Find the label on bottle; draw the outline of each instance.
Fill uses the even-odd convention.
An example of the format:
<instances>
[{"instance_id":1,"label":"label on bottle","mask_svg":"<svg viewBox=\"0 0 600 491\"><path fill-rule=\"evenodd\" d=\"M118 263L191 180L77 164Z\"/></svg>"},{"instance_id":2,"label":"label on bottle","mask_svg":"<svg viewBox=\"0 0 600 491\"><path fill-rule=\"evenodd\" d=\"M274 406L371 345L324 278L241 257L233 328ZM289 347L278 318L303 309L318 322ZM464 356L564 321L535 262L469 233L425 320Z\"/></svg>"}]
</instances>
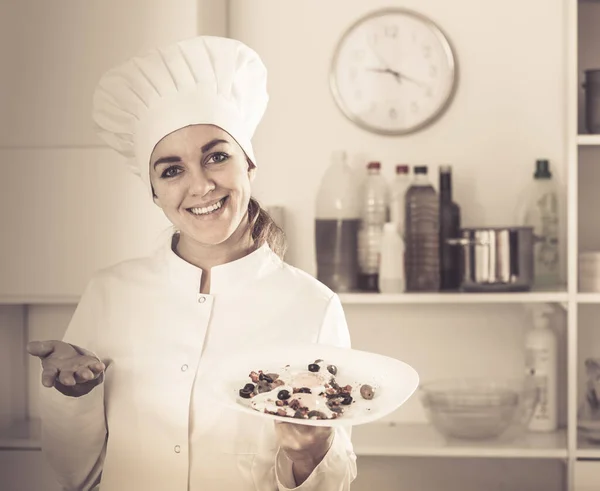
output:
<instances>
[{"instance_id":1,"label":"label on bottle","mask_svg":"<svg viewBox=\"0 0 600 491\"><path fill-rule=\"evenodd\" d=\"M541 240L537 245L536 263L538 267L543 268L542 272L547 274L556 272L558 268L559 255L558 252L558 209L556 196L552 193L546 193L538 200L537 204L540 221L539 226L539 235Z\"/></svg>"},{"instance_id":2,"label":"label on bottle","mask_svg":"<svg viewBox=\"0 0 600 491\"><path fill-rule=\"evenodd\" d=\"M551 358L551 352L547 349L527 349L525 362L526 368L526 374L532 377L534 383L538 390L539 398L530 422L548 422L552 416L550 413L549 386L550 381L549 378Z\"/></svg>"}]
</instances>

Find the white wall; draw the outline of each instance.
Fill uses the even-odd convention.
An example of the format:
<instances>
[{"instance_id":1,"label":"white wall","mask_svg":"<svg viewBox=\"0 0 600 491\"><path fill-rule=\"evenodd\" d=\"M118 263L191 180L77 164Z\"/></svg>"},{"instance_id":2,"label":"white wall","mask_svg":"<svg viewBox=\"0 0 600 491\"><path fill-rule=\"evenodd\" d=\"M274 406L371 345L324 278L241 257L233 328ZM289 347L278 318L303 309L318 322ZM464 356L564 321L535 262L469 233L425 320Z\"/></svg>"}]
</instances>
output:
<instances>
[{"instance_id":1,"label":"white wall","mask_svg":"<svg viewBox=\"0 0 600 491\"><path fill-rule=\"evenodd\" d=\"M406 0L400 3L381 0L331 0L327 1L231 0L231 36L246 42L260 53L269 69L270 105L255 138L255 149L261 165L255 187L258 198L286 206L288 230L292 243L291 260L301 268L314 272L313 212L317 187L334 149L345 149L354 154L382 161L384 171L390 178L395 163L430 164L450 163L454 165L455 197L461 206L464 226L514 224L512 213L521 187L532 176L535 158L548 157L559 180L564 184L565 163L564 71L563 67L564 25L562 0L509 0L502 2L483 2L476 0ZM454 101L445 115L435 124L422 132L404 137L382 137L370 134L356 127L344 118L331 97L328 80L331 59L336 42L349 25L367 11L399 4L429 16L448 34L458 59L460 79ZM437 180L436 167L429 173Z\"/></svg>"},{"instance_id":2,"label":"white wall","mask_svg":"<svg viewBox=\"0 0 600 491\"><path fill-rule=\"evenodd\" d=\"M335 148L349 151L359 169L370 159L382 161L384 172L391 179L395 163L430 164L430 175L437 180L437 165L448 162L454 166L454 196L461 207L464 226L515 224L513 212L524 184L531 179L536 158L548 158L562 191L562 238L565 245L565 145L564 54L565 38L562 0L509 0L501 2L426 0L385 1L339 0L319 1L231 0L230 35L247 43L259 52L269 69L270 105L253 141L260 165L254 193L264 202L286 207L286 231L291 242L289 261L314 274L314 205L319 182ZM459 82L454 101L439 121L424 131L404 137L380 137L355 127L339 112L330 93L328 76L334 47L346 28L362 14L395 4L429 15L448 35L458 58ZM494 306L365 306L349 305L345 307L354 347L400 358L415 367L424 381L447 377L485 376L508 377L522 374L524 331L532 324L526 311L518 305ZM413 490L462 489L562 489L562 463L500 462L458 460L361 458L356 489ZM561 341L560 368L561 422L566 420L566 365L565 312L558 314L555 326ZM418 396L386 419L402 422L426 420Z\"/></svg>"}]
</instances>

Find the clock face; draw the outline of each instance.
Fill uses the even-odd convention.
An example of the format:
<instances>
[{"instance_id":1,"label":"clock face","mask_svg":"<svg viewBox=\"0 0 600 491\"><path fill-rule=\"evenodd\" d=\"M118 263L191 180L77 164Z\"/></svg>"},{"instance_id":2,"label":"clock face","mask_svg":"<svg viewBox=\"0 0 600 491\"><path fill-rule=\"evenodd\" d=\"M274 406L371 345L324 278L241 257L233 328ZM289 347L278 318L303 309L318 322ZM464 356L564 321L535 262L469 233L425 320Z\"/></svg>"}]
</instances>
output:
<instances>
[{"instance_id":1,"label":"clock face","mask_svg":"<svg viewBox=\"0 0 600 491\"><path fill-rule=\"evenodd\" d=\"M455 86L455 64L451 46L441 31L430 21L421 15L407 10L395 9L375 12L365 17L350 27L338 44L332 64L331 87L336 101L345 115L362 128L380 134L397 135L413 132L424 127L440 116L450 102Z\"/></svg>"}]
</instances>

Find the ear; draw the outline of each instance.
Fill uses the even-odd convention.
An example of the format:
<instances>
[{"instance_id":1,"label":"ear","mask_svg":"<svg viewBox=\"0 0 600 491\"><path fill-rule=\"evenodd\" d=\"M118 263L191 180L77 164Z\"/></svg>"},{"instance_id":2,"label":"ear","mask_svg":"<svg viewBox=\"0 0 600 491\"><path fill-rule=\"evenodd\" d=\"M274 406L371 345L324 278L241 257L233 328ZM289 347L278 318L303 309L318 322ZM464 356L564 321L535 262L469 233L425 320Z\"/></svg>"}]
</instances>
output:
<instances>
[{"instance_id":1,"label":"ear","mask_svg":"<svg viewBox=\"0 0 600 491\"><path fill-rule=\"evenodd\" d=\"M254 179L256 175L256 167L250 159L247 159L248 167L248 177L250 182L252 182Z\"/></svg>"}]
</instances>

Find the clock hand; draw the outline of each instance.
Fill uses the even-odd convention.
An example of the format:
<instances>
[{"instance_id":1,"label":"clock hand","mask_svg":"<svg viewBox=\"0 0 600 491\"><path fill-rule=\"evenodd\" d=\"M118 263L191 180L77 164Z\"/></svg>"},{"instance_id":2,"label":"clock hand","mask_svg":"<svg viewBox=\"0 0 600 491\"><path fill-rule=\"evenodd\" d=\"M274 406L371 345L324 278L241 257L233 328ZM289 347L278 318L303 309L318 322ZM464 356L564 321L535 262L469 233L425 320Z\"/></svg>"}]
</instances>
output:
<instances>
[{"instance_id":1,"label":"clock hand","mask_svg":"<svg viewBox=\"0 0 600 491\"><path fill-rule=\"evenodd\" d=\"M382 73L388 73L394 76L397 82L401 84L401 79L400 81L401 76L399 73L389 68L381 69L383 68L369 68L366 70Z\"/></svg>"},{"instance_id":2,"label":"clock hand","mask_svg":"<svg viewBox=\"0 0 600 491\"><path fill-rule=\"evenodd\" d=\"M413 78L403 74L402 72L395 72L398 73L399 77L403 78L409 81L418 86L423 88L427 88L426 84Z\"/></svg>"},{"instance_id":3,"label":"clock hand","mask_svg":"<svg viewBox=\"0 0 600 491\"><path fill-rule=\"evenodd\" d=\"M389 68L381 69L383 68L369 68L366 70L382 73L389 73L393 75L396 79L399 84L403 81L400 79L405 79L413 83L418 86L423 88L427 88L427 85L409 76L405 75L401 72L396 71Z\"/></svg>"}]
</instances>

